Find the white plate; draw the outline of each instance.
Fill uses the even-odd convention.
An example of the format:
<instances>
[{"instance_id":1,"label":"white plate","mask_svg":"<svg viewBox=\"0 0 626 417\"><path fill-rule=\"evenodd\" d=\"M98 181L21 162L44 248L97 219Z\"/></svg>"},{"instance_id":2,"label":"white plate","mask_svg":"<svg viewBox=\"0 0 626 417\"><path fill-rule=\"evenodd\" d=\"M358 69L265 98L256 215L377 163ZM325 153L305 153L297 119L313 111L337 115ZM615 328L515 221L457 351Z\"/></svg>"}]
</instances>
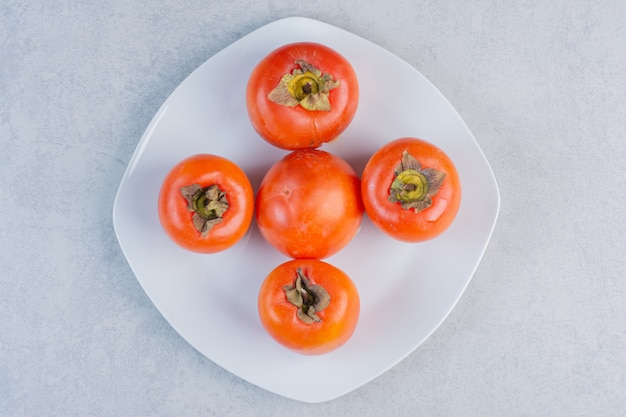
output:
<instances>
[{"instance_id":1,"label":"white plate","mask_svg":"<svg viewBox=\"0 0 626 417\"><path fill-rule=\"evenodd\" d=\"M352 391L394 366L427 339L449 314L474 274L494 228L499 208L499 194L494 176L478 144L456 111L435 87L410 65L378 46L348 32L312 19L294 17L275 21L247 35L208 60L185 79L160 108L138 144L119 187L113 210L113 221L119 243L139 282L160 312L184 339L213 362L251 383L283 396L306 402L325 402ZM321 148L344 157L360 173L371 154L385 143L400 136L417 136L436 144L449 154L458 168L463 188L463 199L456 221L443 235L427 243L411 244L396 242L375 229L366 217L356 238L338 254L326 260L348 273L359 288L362 306L360 321L352 340L330 354L310 357L290 352L273 341L261 327L256 310L257 291L266 274L287 259L265 243L255 227L234 247L216 255L200 255L180 249L162 232L157 215L157 195L164 176L175 163L195 153L215 153L238 163L248 174L256 190L266 170L286 153L265 143L251 128L245 108L245 87L252 68L263 56L282 44L298 41L316 41L336 49L353 64L360 82L360 104L354 121L338 140Z\"/></svg>"}]
</instances>

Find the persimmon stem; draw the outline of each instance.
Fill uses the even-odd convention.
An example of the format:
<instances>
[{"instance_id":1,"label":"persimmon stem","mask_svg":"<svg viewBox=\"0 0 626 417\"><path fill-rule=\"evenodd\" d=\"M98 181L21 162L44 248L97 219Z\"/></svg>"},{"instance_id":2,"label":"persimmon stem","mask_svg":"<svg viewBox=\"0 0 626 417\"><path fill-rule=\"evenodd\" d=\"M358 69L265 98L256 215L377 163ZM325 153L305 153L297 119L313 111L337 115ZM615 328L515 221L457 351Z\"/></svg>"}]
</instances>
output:
<instances>
[{"instance_id":1,"label":"persimmon stem","mask_svg":"<svg viewBox=\"0 0 626 417\"><path fill-rule=\"evenodd\" d=\"M317 284L311 284L310 279L303 273L301 268L297 268L296 275L293 285L285 285L283 288L287 301L297 308L296 315L298 319L307 324L312 324L321 321L321 318L317 313L327 308L330 303L330 296L326 289Z\"/></svg>"},{"instance_id":2,"label":"persimmon stem","mask_svg":"<svg viewBox=\"0 0 626 417\"><path fill-rule=\"evenodd\" d=\"M290 73L283 75L279 83L267 96L270 101L281 105L293 107L299 105L303 108L310 111L316 110L325 111L331 111L329 96L329 92L340 85L339 80L334 80L331 74L324 74L318 69L304 60L296 60L295 63L300 67L295 69Z\"/></svg>"},{"instance_id":3,"label":"persimmon stem","mask_svg":"<svg viewBox=\"0 0 626 417\"><path fill-rule=\"evenodd\" d=\"M416 213L426 209L432 205L432 197L436 195L440 188L446 176L445 172L440 171L432 168L422 168L418 160L404 149L400 163L396 167L394 171L394 178L390 186L389 193L389 201L396 203L400 203L403 208L407 210L412 210Z\"/></svg>"},{"instance_id":4,"label":"persimmon stem","mask_svg":"<svg viewBox=\"0 0 626 417\"><path fill-rule=\"evenodd\" d=\"M229 208L229 203L224 192L216 184L204 188L197 184L181 187L181 193L188 203L187 210L193 213L192 218L193 225L203 237L207 237L211 229L217 224L221 222L224 214Z\"/></svg>"}]
</instances>

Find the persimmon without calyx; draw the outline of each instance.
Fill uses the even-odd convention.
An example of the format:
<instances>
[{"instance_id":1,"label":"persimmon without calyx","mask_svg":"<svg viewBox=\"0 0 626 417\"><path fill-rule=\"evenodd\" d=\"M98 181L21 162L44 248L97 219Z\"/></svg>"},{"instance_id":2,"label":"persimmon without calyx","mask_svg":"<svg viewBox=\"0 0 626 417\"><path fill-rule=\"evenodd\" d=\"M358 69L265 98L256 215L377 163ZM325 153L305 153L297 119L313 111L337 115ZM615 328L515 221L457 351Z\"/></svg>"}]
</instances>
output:
<instances>
[{"instance_id":1,"label":"persimmon without calyx","mask_svg":"<svg viewBox=\"0 0 626 417\"><path fill-rule=\"evenodd\" d=\"M322 259L335 254L349 243L359 230L364 212L361 196L360 180L351 166L339 156L318 149L303 149L291 152L272 166L265 175L258 190L256 200L256 221L261 235L276 249L289 257Z\"/></svg>"}]
</instances>

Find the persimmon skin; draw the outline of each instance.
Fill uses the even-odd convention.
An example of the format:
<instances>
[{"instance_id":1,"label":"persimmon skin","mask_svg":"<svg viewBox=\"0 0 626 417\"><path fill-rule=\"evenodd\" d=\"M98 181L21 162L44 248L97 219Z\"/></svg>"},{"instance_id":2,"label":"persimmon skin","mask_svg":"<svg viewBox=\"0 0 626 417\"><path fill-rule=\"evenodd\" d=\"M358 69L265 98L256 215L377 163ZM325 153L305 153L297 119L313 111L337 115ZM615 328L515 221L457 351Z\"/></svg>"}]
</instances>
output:
<instances>
[{"instance_id":1,"label":"persimmon skin","mask_svg":"<svg viewBox=\"0 0 626 417\"><path fill-rule=\"evenodd\" d=\"M346 273L331 264L316 259L294 259L278 266L268 274L260 288L258 298L258 312L261 323L270 336L283 346L296 352L307 355L318 355L330 352L345 344L352 336L357 326L360 312L360 299L357 287ZM318 313L322 321L311 324L304 323L296 315L297 308L286 300L284 286L293 284L298 268L310 279L312 284L319 284L327 290L331 298L329 306Z\"/></svg>"},{"instance_id":2,"label":"persimmon skin","mask_svg":"<svg viewBox=\"0 0 626 417\"><path fill-rule=\"evenodd\" d=\"M190 251L207 254L219 252L228 249L238 242L247 232L252 222L254 209L254 194L252 186L245 172L233 162L221 156L209 154L196 154L184 159L175 165L168 173L164 179L158 197L158 213L160 222L164 230L171 239L180 246ZM202 237L200 232L192 225L192 213L187 209L188 203L181 193L181 187L198 184L204 188L215 184L225 193L229 204L228 210L224 213L222 221L214 226L206 237Z\"/></svg>"},{"instance_id":3,"label":"persimmon skin","mask_svg":"<svg viewBox=\"0 0 626 417\"><path fill-rule=\"evenodd\" d=\"M380 148L371 156L362 173L362 194L365 210L369 218L376 227L394 239L407 242L422 242L435 238L441 234L452 224L460 208L462 193L461 184L457 170L453 162L445 152L433 144L422 139L411 137L404 137L389 142ZM398 203L389 202L390 188L394 178L394 170L401 159L405 149L418 160L423 168L432 168L445 172L446 176L438 192L432 199L432 206L418 213L411 210L406 210Z\"/></svg>"},{"instance_id":4,"label":"persimmon skin","mask_svg":"<svg viewBox=\"0 0 626 417\"><path fill-rule=\"evenodd\" d=\"M257 192L256 203L256 222L261 235L277 250L289 257L323 259L336 253L344 247L354 238L360 227L364 211L361 197L360 180L351 166L338 156L318 149L304 149L291 152L272 166L265 175Z\"/></svg>"},{"instance_id":5,"label":"persimmon skin","mask_svg":"<svg viewBox=\"0 0 626 417\"><path fill-rule=\"evenodd\" d=\"M349 125L356 114L359 98L359 88L356 73L348 60L336 51L324 45L310 42L299 42L281 46L271 52L258 63L249 77L246 93L246 105L250 121L255 131L269 143L277 147L288 150L307 148L316 148L338 137ZM331 74L335 80L339 80L341 86L329 91L330 111L310 111L298 106L285 106L270 101L267 96L279 83L282 77L297 68L296 60L306 61L325 73Z\"/></svg>"}]
</instances>

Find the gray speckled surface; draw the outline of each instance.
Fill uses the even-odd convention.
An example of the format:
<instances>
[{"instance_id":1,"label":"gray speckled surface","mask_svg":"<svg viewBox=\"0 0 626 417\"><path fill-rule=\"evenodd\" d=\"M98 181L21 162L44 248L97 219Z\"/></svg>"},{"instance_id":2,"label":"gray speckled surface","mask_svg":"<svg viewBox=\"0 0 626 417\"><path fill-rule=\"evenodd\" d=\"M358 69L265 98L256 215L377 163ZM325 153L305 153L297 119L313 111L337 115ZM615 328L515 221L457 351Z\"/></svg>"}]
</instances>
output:
<instances>
[{"instance_id":1,"label":"gray speckled surface","mask_svg":"<svg viewBox=\"0 0 626 417\"><path fill-rule=\"evenodd\" d=\"M204 1L150 2L103 1L95 3L64 0L42 3L7 0L0 4L0 344L0 416L202 415L207 416L368 415L425 416L543 415L562 416L621 415L626 407L626 271L625 250L626 154L626 4L620 1L546 1L416 2L398 0L391 3L341 2L234 1L211 4ZM303 404L271 394L233 376L196 352L164 321L136 281L117 243L111 221L112 205L121 176L144 129L168 94L198 65L240 37L273 20L294 15L312 17L346 29L389 49L424 73L457 108L482 147L498 179L502 201L498 224L482 262L458 306L429 340L389 372L344 397L322 404Z\"/></svg>"}]
</instances>

